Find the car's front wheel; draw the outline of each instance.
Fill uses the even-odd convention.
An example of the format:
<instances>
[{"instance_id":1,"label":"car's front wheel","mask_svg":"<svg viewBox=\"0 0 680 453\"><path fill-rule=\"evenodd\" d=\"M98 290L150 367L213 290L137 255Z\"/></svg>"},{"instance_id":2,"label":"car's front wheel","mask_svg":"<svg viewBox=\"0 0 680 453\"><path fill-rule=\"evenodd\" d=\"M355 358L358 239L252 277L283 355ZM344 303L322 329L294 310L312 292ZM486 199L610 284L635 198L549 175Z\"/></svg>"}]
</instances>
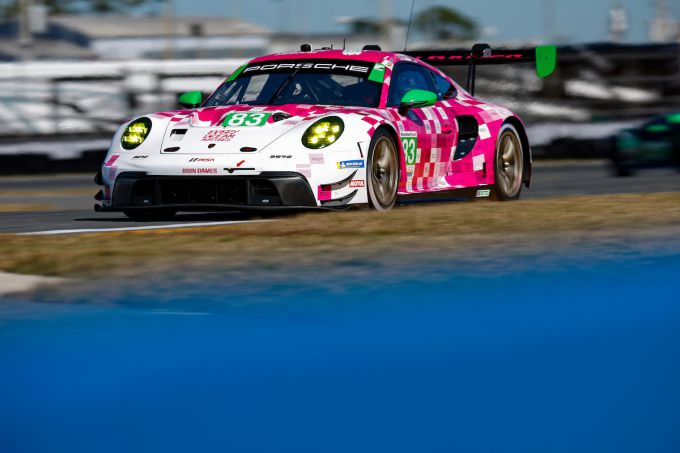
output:
<instances>
[{"instance_id":1,"label":"car's front wheel","mask_svg":"<svg viewBox=\"0 0 680 453\"><path fill-rule=\"evenodd\" d=\"M128 210L124 211L125 215L132 220L137 221L142 221L146 222L153 221L159 221L170 220L174 217L177 212L176 210L168 209L140 209L138 210Z\"/></svg>"},{"instance_id":2,"label":"car's front wheel","mask_svg":"<svg viewBox=\"0 0 680 453\"><path fill-rule=\"evenodd\" d=\"M399 179L399 163L397 151L397 147L393 138L387 131L378 129L373 136L368 154L367 165L367 188L369 205L373 209L380 211L385 211L391 209L396 202Z\"/></svg>"},{"instance_id":3,"label":"car's front wheel","mask_svg":"<svg viewBox=\"0 0 680 453\"><path fill-rule=\"evenodd\" d=\"M501 201L515 200L519 198L521 192L523 180L524 158L522 143L515 127L510 124L504 124L499 133L496 147L495 168L495 186L496 198Z\"/></svg>"}]
</instances>

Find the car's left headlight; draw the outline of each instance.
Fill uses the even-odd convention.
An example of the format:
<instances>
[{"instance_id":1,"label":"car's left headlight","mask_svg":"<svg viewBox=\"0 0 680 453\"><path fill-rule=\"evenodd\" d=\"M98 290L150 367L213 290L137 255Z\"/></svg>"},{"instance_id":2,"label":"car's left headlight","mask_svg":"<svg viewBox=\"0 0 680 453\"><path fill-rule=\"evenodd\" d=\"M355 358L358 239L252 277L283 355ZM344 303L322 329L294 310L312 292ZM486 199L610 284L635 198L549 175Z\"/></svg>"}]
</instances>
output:
<instances>
[{"instance_id":1,"label":"car's left headlight","mask_svg":"<svg viewBox=\"0 0 680 453\"><path fill-rule=\"evenodd\" d=\"M121 138L121 144L124 149L129 150L133 149L140 145L146 138L150 132L152 124L150 118L142 117L130 123L126 128Z\"/></svg>"},{"instance_id":2,"label":"car's left headlight","mask_svg":"<svg viewBox=\"0 0 680 453\"><path fill-rule=\"evenodd\" d=\"M317 121L310 126L305 132L302 138L302 142L305 147L313 149L320 149L331 145L339 139L344 130L344 123L342 119L335 116L330 116Z\"/></svg>"}]
</instances>

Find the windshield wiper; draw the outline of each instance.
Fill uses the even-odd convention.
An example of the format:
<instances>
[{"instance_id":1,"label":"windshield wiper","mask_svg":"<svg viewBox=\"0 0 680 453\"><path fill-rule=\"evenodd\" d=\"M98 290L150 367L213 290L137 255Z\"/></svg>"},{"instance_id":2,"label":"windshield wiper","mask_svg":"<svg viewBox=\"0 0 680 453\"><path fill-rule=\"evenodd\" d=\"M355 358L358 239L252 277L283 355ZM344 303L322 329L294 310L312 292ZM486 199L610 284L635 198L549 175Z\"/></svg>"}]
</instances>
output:
<instances>
[{"instance_id":1,"label":"windshield wiper","mask_svg":"<svg viewBox=\"0 0 680 453\"><path fill-rule=\"evenodd\" d=\"M267 104L272 105L274 100L283 92L283 90L297 74L298 73L300 69L299 68L295 70L284 80L284 81L275 92Z\"/></svg>"}]
</instances>

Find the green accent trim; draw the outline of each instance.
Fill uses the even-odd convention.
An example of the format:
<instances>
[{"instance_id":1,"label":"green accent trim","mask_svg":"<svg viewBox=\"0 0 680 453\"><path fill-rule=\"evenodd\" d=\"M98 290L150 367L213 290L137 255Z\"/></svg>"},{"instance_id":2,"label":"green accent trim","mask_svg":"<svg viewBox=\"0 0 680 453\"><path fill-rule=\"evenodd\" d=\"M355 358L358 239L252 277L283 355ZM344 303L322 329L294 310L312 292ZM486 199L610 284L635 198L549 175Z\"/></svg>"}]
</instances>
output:
<instances>
[{"instance_id":1,"label":"green accent trim","mask_svg":"<svg viewBox=\"0 0 680 453\"><path fill-rule=\"evenodd\" d=\"M179 98L179 104L184 107L189 108L194 108L198 107L202 104L203 96L200 91L193 91L182 94Z\"/></svg>"},{"instance_id":2,"label":"green accent trim","mask_svg":"<svg viewBox=\"0 0 680 453\"><path fill-rule=\"evenodd\" d=\"M228 77L227 81L232 81L239 76L242 71L247 67L248 63L246 63L238 68Z\"/></svg>"},{"instance_id":3,"label":"green accent trim","mask_svg":"<svg viewBox=\"0 0 680 453\"><path fill-rule=\"evenodd\" d=\"M384 82L386 66L380 63L375 63L373 68L369 75L368 80L382 84Z\"/></svg>"},{"instance_id":4,"label":"green accent trim","mask_svg":"<svg viewBox=\"0 0 680 453\"><path fill-rule=\"evenodd\" d=\"M670 129L670 127L666 125L660 124L656 124L658 125L650 125L645 128L646 131L653 133L659 133L668 132Z\"/></svg>"},{"instance_id":5,"label":"green accent trim","mask_svg":"<svg viewBox=\"0 0 680 453\"><path fill-rule=\"evenodd\" d=\"M406 92L400 101L403 106L404 104L419 108L422 107L426 107L434 105L437 101L437 94L426 90L413 89Z\"/></svg>"},{"instance_id":6,"label":"green accent trim","mask_svg":"<svg viewBox=\"0 0 680 453\"><path fill-rule=\"evenodd\" d=\"M671 114L667 116L667 119L669 123L674 124L680 124L680 113L674 113L676 114Z\"/></svg>"},{"instance_id":7,"label":"green accent trim","mask_svg":"<svg viewBox=\"0 0 680 453\"><path fill-rule=\"evenodd\" d=\"M545 46L540 46L536 48L536 69L538 77L543 78L550 76L555 71L557 64L557 48L553 45L547 45Z\"/></svg>"}]
</instances>

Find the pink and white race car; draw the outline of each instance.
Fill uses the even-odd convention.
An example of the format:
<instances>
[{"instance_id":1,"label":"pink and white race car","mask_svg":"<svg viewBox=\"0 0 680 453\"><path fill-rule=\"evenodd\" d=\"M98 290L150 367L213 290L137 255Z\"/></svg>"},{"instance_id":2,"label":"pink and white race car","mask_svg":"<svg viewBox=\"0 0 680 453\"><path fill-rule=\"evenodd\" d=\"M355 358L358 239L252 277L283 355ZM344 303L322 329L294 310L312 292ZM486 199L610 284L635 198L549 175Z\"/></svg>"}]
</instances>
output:
<instances>
[{"instance_id":1,"label":"pink and white race car","mask_svg":"<svg viewBox=\"0 0 680 453\"><path fill-rule=\"evenodd\" d=\"M258 57L237 69L205 100L200 92L185 93L179 102L186 109L155 113L129 121L117 130L96 182L104 188L97 194L97 211L121 211L133 219L152 219L172 216L178 211L200 211L314 208L346 208L353 205L366 205L377 210L387 210L400 203L427 198L493 198L499 200L517 200L523 185L529 186L531 177L531 152L522 120L507 108L473 98L476 65L535 61L539 76L546 77L555 69L556 49L551 46L492 54L488 45L477 45L470 51L385 52L368 45L362 51L328 50L312 51L307 44L299 52ZM467 91L437 68L443 65L469 65Z\"/></svg>"}]
</instances>

